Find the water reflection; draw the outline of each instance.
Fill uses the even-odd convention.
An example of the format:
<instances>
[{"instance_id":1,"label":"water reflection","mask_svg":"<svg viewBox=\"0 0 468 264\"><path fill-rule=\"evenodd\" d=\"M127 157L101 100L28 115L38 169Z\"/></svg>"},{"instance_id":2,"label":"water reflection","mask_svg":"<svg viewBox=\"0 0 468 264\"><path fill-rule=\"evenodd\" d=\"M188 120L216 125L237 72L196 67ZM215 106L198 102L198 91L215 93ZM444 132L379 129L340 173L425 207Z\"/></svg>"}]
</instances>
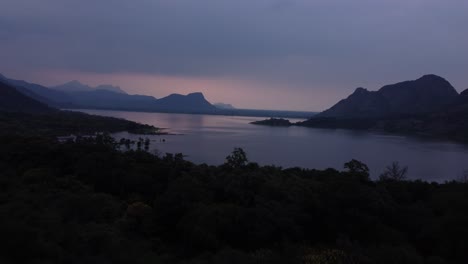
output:
<instances>
[{"instance_id":1,"label":"water reflection","mask_svg":"<svg viewBox=\"0 0 468 264\"><path fill-rule=\"evenodd\" d=\"M250 125L249 122L264 118L246 117L172 114L124 112L120 111L105 111L89 110L88 113L119 117L167 128L170 132L184 134L183 136L164 136L166 143L159 142L160 137L154 135L152 147L162 152L181 153L188 155L188 159L197 163L221 164L234 147L241 147L245 149L250 159L264 165L272 164L285 167L292 167L297 166L311 168L324 169L330 167L338 169L342 169L344 163L354 158L365 162L370 168L372 177L376 178L384 169L388 165L395 161L409 167L408 177L415 179L419 178L431 181L441 181L455 179L461 176L468 167L468 148L464 145L447 142L422 140L417 138L388 135L373 134L360 131L317 129L298 127L270 127ZM125 133L119 133L117 137L136 137Z\"/></svg>"}]
</instances>

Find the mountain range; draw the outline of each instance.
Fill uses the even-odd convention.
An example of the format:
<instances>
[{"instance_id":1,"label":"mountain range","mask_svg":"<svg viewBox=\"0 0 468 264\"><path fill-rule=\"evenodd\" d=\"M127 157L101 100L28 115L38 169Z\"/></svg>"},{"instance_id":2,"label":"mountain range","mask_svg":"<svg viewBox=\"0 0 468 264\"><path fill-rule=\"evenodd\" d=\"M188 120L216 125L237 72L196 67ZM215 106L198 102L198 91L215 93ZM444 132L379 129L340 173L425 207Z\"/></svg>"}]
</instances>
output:
<instances>
[{"instance_id":1,"label":"mountain range","mask_svg":"<svg viewBox=\"0 0 468 264\"><path fill-rule=\"evenodd\" d=\"M128 94L119 87L108 85L102 85L95 87L88 86L76 81L72 81L59 86L49 87L27 82L22 80L15 80L0 76L3 81L13 86L20 92L39 101L52 107L61 108L70 108L83 109L87 108L94 109L125 110L136 111L163 112L190 113L213 113L219 110L206 100L202 93L192 93L187 95L173 94L163 98L157 99L151 96L141 95L132 95Z\"/></svg>"},{"instance_id":2,"label":"mountain range","mask_svg":"<svg viewBox=\"0 0 468 264\"><path fill-rule=\"evenodd\" d=\"M61 85L51 87L51 89L67 92L76 92L103 90L119 93L126 94L126 92L121 89L121 88L117 86L107 85L100 85L96 87L92 87L81 83L75 80Z\"/></svg>"},{"instance_id":3,"label":"mountain range","mask_svg":"<svg viewBox=\"0 0 468 264\"><path fill-rule=\"evenodd\" d=\"M135 111L177 113L226 115L243 116L277 117L298 118L308 118L317 113L302 111L257 110L253 109L237 109L229 104L212 104L206 100L202 93L197 92L186 95L174 94L158 99L154 97L145 95L132 95L127 93L119 87L110 85L101 85L94 87L80 83L79 81L73 81L57 86L49 87L21 80L8 79L0 74L0 79L15 87L20 92L36 100L52 107L66 109L97 109L114 110Z\"/></svg>"}]
</instances>

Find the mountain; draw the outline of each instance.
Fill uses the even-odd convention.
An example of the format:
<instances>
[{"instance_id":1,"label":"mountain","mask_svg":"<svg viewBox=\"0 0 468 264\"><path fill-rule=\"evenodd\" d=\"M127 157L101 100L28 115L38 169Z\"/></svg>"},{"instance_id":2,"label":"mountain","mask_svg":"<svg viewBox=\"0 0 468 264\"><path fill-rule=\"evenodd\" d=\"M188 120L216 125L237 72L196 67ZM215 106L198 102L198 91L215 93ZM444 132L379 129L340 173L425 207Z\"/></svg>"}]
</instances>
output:
<instances>
[{"instance_id":1,"label":"mountain","mask_svg":"<svg viewBox=\"0 0 468 264\"><path fill-rule=\"evenodd\" d=\"M104 90L119 93L126 94L126 92L121 89L121 88L117 86L107 85L100 85L96 87L92 87L81 83L75 80L64 84L52 87L49 87L55 90L67 92L89 91Z\"/></svg>"},{"instance_id":2,"label":"mountain","mask_svg":"<svg viewBox=\"0 0 468 264\"><path fill-rule=\"evenodd\" d=\"M202 93L198 92L194 93L191 93L185 96L178 94L172 94L166 97L159 99L156 103L157 108L161 110L170 109L176 109L183 112L212 112L217 110L217 108L207 101Z\"/></svg>"},{"instance_id":3,"label":"mountain","mask_svg":"<svg viewBox=\"0 0 468 264\"><path fill-rule=\"evenodd\" d=\"M73 99L73 104L78 108L94 108L101 109L124 110L151 111L155 106L157 99L151 96L135 95L130 95L122 93L118 93L106 90L93 90L91 91L79 91L67 92L67 95Z\"/></svg>"},{"instance_id":4,"label":"mountain","mask_svg":"<svg viewBox=\"0 0 468 264\"><path fill-rule=\"evenodd\" d=\"M13 86L19 91L24 94L50 106L55 107L71 107L73 104L73 98L66 93L48 88L44 86L32 83L27 82L22 80L18 80L8 79L4 77L4 80Z\"/></svg>"},{"instance_id":5,"label":"mountain","mask_svg":"<svg viewBox=\"0 0 468 264\"><path fill-rule=\"evenodd\" d=\"M77 81L72 81L65 84L57 86L51 88L55 90L62 91L73 98L73 103L79 108L92 108L105 109L124 110L147 111L177 112L192 113L202 113L212 112L217 109L207 101L202 93L193 93L186 95L172 94L159 100L151 96L139 95L130 95L126 93L118 87L109 85L101 85L96 87L92 87L83 84Z\"/></svg>"},{"instance_id":6,"label":"mountain","mask_svg":"<svg viewBox=\"0 0 468 264\"><path fill-rule=\"evenodd\" d=\"M468 103L468 89L465 90L460 93L460 102L463 103Z\"/></svg>"},{"instance_id":7,"label":"mountain","mask_svg":"<svg viewBox=\"0 0 468 264\"><path fill-rule=\"evenodd\" d=\"M9 79L0 74L0 79L15 87L17 91L36 100L53 107L60 108L80 108L103 109L119 110L138 111L161 112L196 113L213 113L219 110L208 102L202 93L193 93L186 95L172 94L159 100L151 96L139 95L129 95L117 87L109 85L101 85L94 88L83 84L77 81L73 81L62 85L50 88L20 80Z\"/></svg>"},{"instance_id":8,"label":"mountain","mask_svg":"<svg viewBox=\"0 0 468 264\"><path fill-rule=\"evenodd\" d=\"M311 127L353 129L357 129L373 131L380 131L388 133L407 134L428 137L468 142L468 89L459 94L447 80L435 75L426 75L414 81L408 81L382 87L380 90L374 92L359 88L352 94L329 109L303 122L296 123L295 125Z\"/></svg>"},{"instance_id":9,"label":"mountain","mask_svg":"<svg viewBox=\"0 0 468 264\"><path fill-rule=\"evenodd\" d=\"M229 104L221 103L215 103L213 104L216 108L220 109L224 109L231 110L236 109L233 105Z\"/></svg>"},{"instance_id":10,"label":"mountain","mask_svg":"<svg viewBox=\"0 0 468 264\"><path fill-rule=\"evenodd\" d=\"M358 88L348 97L340 101L329 109L323 112L318 114L317 117L328 117L351 118L363 117L367 118L379 116L382 116L390 112L390 104L384 96L378 92L373 91L369 91L363 88Z\"/></svg>"},{"instance_id":11,"label":"mountain","mask_svg":"<svg viewBox=\"0 0 468 264\"><path fill-rule=\"evenodd\" d=\"M435 75L426 75L414 81L407 81L385 86L377 91L369 91L363 88L358 88L347 98L337 103L337 104L317 115L320 118L328 117L339 118L377 118L404 115L425 114L438 111L455 102L458 98L458 94L454 87L447 81L443 78Z\"/></svg>"},{"instance_id":12,"label":"mountain","mask_svg":"<svg viewBox=\"0 0 468 264\"><path fill-rule=\"evenodd\" d=\"M186 95L175 94L159 99L159 100L151 96L139 95L131 95L104 90L95 90L93 91L81 91L67 92L67 94L73 98L73 104L78 108L112 109L113 110L145 111L191 113L206 113L215 111L217 109L207 101L201 93L194 93Z\"/></svg>"},{"instance_id":13,"label":"mountain","mask_svg":"<svg viewBox=\"0 0 468 264\"><path fill-rule=\"evenodd\" d=\"M29 97L20 92L13 86L4 80L0 80L0 111L9 112L39 113L53 112L53 109L44 104Z\"/></svg>"}]
</instances>

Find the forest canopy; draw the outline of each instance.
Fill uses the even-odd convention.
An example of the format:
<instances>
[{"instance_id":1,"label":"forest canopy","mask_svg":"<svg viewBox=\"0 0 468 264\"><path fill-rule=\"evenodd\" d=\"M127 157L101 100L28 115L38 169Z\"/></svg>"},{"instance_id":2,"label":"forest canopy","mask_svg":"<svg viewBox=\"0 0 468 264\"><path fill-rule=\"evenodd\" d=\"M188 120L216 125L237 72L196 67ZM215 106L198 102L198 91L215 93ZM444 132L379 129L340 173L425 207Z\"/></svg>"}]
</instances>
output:
<instances>
[{"instance_id":1,"label":"forest canopy","mask_svg":"<svg viewBox=\"0 0 468 264\"><path fill-rule=\"evenodd\" d=\"M354 160L347 163L342 172L334 169L314 170L261 166L247 160L248 154L237 148L221 166L196 165L183 159L181 154L154 155L142 150L124 151L115 147L119 144L106 136L61 144L50 138L18 136L1 136L0 145L0 262L5 263L466 263L468 248L468 185L464 182L430 183L386 176L376 181L371 181L364 163Z\"/></svg>"}]
</instances>

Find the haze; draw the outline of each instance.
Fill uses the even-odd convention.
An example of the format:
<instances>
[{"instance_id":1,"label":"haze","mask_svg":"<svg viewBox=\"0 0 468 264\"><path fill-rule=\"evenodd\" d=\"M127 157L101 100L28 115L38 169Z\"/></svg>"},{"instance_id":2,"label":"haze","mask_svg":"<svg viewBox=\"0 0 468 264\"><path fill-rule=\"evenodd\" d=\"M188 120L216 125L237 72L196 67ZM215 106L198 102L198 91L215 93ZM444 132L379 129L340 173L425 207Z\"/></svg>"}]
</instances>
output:
<instances>
[{"instance_id":1,"label":"haze","mask_svg":"<svg viewBox=\"0 0 468 264\"><path fill-rule=\"evenodd\" d=\"M0 72L10 77L50 85L54 85L75 79L91 85L106 84L118 85L130 93L146 94L161 97L173 93L203 92L209 101L230 103L241 108L302 110L319 111L330 106L360 86L374 90L385 84L417 78L424 74L433 73L445 77L460 91L468 87L468 36L466 28L468 24L468 0L393 0L389 1L363 0L312 1L274 0L241 0L233 1L211 0L162 0L2 0L0 6Z\"/></svg>"}]
</instances>

